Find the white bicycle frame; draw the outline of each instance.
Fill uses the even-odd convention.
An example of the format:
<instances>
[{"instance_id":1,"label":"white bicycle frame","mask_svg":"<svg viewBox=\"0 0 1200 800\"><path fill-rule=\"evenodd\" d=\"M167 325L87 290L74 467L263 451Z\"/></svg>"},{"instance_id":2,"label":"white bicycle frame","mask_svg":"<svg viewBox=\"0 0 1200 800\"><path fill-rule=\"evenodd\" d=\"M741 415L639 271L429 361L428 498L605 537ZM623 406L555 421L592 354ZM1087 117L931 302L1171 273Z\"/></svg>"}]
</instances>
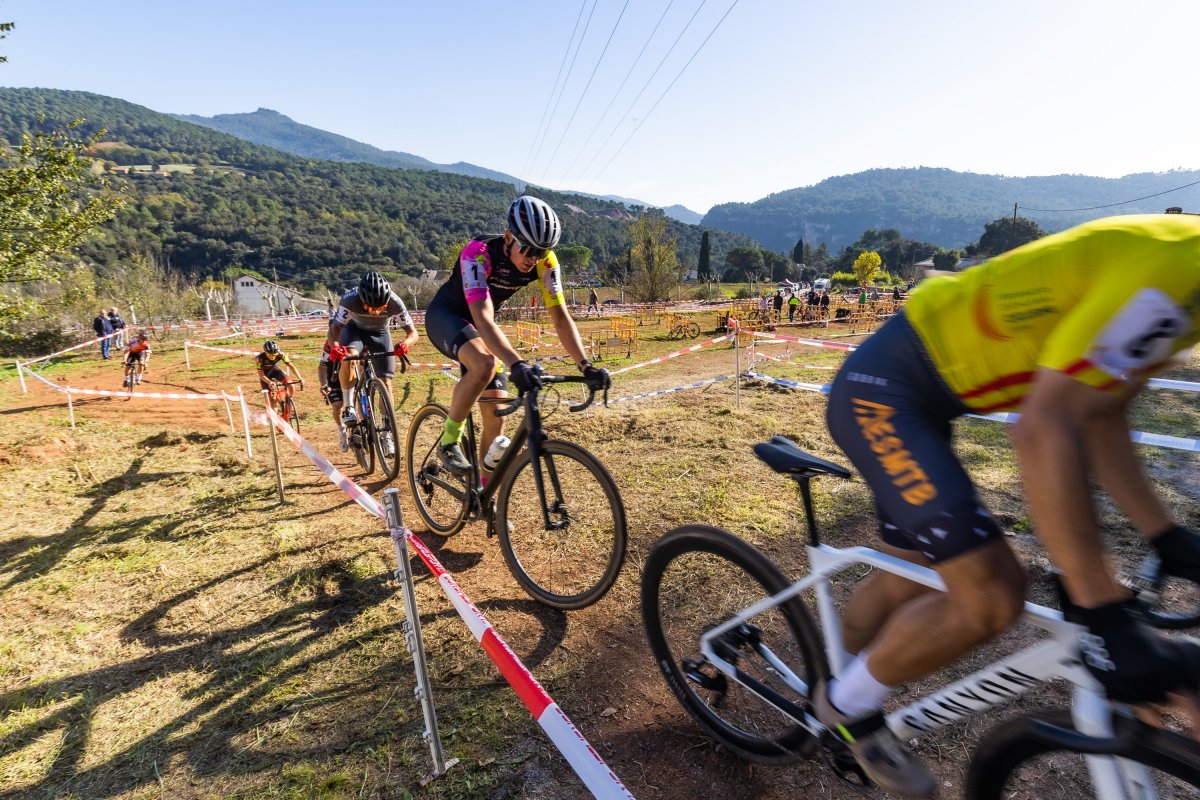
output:
<instances>
[{"instance_id":1,"label":"white bicycle frame","mask_svg":"<svg viewBox=\"0 0 1200 800\"><path fill-rule=\"evenodd\" d=\"M1079 660L1077 640L1083 628L1065 621L1061 612L1026 601L1021 621L1048 632L1051 638L1042 640L887 715L888 726L903 742L1015 698L1046 681L1060 677L1074 684L1071 710L1075 728L1082 733L1099 737L1112 736L1112 707L1098 684ZM831 672L835 675L844 669L851 657L843 650L839 617L832 597L830 578L853 565L867 565L944 592L945 586L936 572L866 547L838 548L820 545L807 547L812 571L782 592L756 603L701 635L701 650L710 664L770 705L779 707L740 678L736 667L719 656L713 642L750 619L810 589L815 592L819 619ZM1149 770L1139 764L1107 756L1085 756L1097 799L1110 800L1156 797ZM808 684L765 647L764 656L793 691L808 697ZM817 736L825 729L813 716L793 720Z\"/></svg>"}]
</instances>

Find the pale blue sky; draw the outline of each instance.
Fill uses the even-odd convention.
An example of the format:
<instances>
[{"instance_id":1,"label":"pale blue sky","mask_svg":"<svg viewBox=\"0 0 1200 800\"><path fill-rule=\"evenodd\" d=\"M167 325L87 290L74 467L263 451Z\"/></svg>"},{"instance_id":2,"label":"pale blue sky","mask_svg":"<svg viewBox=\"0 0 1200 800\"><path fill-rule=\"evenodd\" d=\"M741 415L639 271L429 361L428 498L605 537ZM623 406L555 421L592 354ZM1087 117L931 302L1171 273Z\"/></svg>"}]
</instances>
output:
<instances>
[{"instance_id":1,"label":"pale blue sky","mask_svg":"<svg viewBox=\"0 0 1200 800\"><path fill-rule=\"evenodd\" d=\"M584 0L580 29L591 14L587 35L570 50L577 59L540 147L535 144L582 4L577 0L395 2L280 0L133 0L99 5L81 0L0 0L0 16L18 26L0 48L10 62L0 67L0 84L84 90L117 97L160 111L209 115L271 108L302 122L383 148L410 152L438 162L468 161L549 186L615 194L705 211L715 202L742 201L872 167L930 166L1015 176L1075 173L1107 176L1199 166L1195 75L1200 0L1008 0L1002 3L941 0L703 0ZM694 13L695 18L639 100L632 102ZM584 88L611 33L611 42L585 95ZM603 120L602 114L627 73L629 79ZM660 17L660 25L635 68L634 61Z\"/></svg>"}]
</instances>

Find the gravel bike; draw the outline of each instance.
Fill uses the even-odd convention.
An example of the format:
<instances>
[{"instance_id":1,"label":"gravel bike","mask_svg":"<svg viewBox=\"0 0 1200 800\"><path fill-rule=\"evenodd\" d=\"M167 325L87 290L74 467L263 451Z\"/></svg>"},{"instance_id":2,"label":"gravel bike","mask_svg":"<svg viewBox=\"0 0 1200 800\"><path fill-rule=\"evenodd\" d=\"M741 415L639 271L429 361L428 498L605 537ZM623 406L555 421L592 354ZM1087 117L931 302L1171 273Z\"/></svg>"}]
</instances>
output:
<instances>
[{"instance_id":1,"label":"gravel bike","mask_svg":"<svg viewBox=\"0 0 1200 800\"><path fill-rule=\"evenodd\" d=\"M718 528L692 524L674 529L654 545L646 562L642 582L642 619L657 665L671 690L690 716L728 749L746 758L765 763L785 763L820 749L838 778L862 787L868 780L839 740L826 734L809 705L809 689L844 668L851 657L844 652L830 579L844 570L871 566L939 590L944 588L936 572L866 547L834 548L821 544L814 517L810 481L820 475L850 478L848 469L808 454L782 436L754 446L755 454L774 470L797 480L809 533L809 574L793 583L757 548ZM1071 708L1047 715L1021 716L1000 727L977 748L967 780L967 797L975 800L1075 798L1091 793L1100 798L1195 798L1200 781L1200 742L1136 721L1125 707L1109 702L1079 658L1081 627L1065 621L1060 611L1027 602L1021 620L1045 632L1040 641L886 715L888 724L901 740L908 740L1020 696L1050 679L1061 678L1073 684ZM819 626L801 595L808 591L815 598Z\"/></svg>"},{"instance_id":2,"label":"gravel bike","mask_svg":"<svg viewBox=\"0 0 1200 800\"><path fill-rule=\"evenodd\" d=\"M270 380L267 391L273 405L283 420L291 425L295 431L300 432L300 422L298 412L293 397L293 383L289 381L285 382ZM298 383L303 391L304 383L301 379Z\"/></svg>"},{"instance_id":3,"label":"gravel bike","mask_svg":"<svg viewBox=\"0 0 1200 800\"><path fill-rule=\"evenodd\" d=\"M526 593L548 606L566 610L581 609L598 601L613 585L624 560L627 536L625 508L613 477L596 457L575 443L547 438L542 426L543 415L538 403L545 387L522 394L516 398L480 398L480 402L504 404L494 412L503 417L524 406L524 417L485 487L482 482L472 416L466 421L463 449L472 466L469 476L454 476L440 464L436 451L448 413L444 406L430 402L417 411L409 426L406 445L409 483L419 514L432 531L447 536L458 532L470 520L486 519L488 536L497 535L508 568ZM583 376L540 375L544 384L583 383ZM586 401L569 407L572 412L582 411L594 401L596 390L589 387Z\"/></svg>"},{"instance_id":4,"label":"gravel bike","mask_svg":"<svg viewBox=\"0 0 1200 800\"><path fill-rule=\"evenodd\" d=\"M399 451L399 432L392 402L384 381L375 375L372 358L379 354L364 353L357 355L343 357L346 362L362 362L362 366L356 369L355 382L345 399L344 409L354 412L354 422L346 421L349 444L358 465L368 474L374 470L376 459L388 480L395 480L399 475L402 463Z\"/></svg>"}]
</instances>

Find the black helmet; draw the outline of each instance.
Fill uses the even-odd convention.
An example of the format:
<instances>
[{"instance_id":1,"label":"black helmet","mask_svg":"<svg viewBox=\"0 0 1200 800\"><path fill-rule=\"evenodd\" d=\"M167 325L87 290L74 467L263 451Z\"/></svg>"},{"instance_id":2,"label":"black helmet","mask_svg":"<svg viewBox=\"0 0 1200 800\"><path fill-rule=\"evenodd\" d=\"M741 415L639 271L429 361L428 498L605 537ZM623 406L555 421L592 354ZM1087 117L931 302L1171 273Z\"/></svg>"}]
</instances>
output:
<instances>
[{"instance_id":1,"label":"black helmet","mask_svg":"<svg viewBox=\"0 0 1200 800\"><path fill-rule=\"evenodd\" d=\"M278 354L279 348L276 342L272 340L268 340L264 343L263 348L264 352L270 355Z\"/></svg>"},{"instance_id":2,"label":"black helmet","mask_svg":"<svg viewBox=\"0 0 1200 800\"><path fill-rule=\"evenodd\" d=\"M358 287L358 296L365 305L376 307L384 305L388 302L391 294L390 285L384 276L376 271L370 271L363 276Z\"/></svg>"},{"instance_id":3,"label":"black helmet","mask_svg":"<svg viewBox=\"0 0 1200 800\"><path fill-rule=\"evenodd\" d=\"M520 244L540 249L551 249L560 241L561 228L558 216L548 204L535 197L524 195L514 200L509 209L507 217L508 226Z\"/></svg>"}]
</instances>

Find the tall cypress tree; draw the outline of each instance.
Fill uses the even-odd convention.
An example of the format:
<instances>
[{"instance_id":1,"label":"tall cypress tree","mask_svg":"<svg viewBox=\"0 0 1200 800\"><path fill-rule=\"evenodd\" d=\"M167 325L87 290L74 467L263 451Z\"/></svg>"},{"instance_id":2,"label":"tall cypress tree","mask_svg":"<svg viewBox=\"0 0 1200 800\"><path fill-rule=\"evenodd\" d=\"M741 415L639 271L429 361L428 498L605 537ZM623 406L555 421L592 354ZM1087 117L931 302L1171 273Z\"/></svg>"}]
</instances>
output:
<instances>
[{"instance_id":1,"label":"tall cypress tree","mask_svg":"<svg viewBox=\"0 0 1200 800\"><path fill-rule=\"evenodd\" d=\"M802 264L805 263L804 258L804 244L803 239L799 239L792 251L792 261L798 264Z\"/></svg>"},{"instance_id":2,"label":"tall cypress tree","mask_svg":"<svg viewBox=\"0 0 1200 800\"><path fill-rule=\"evenodd\" d=\"M711 249L708 231L704 231L702 235L697 271L697 276L699 280L710 280L713 276L710 260L711 258Z\"/></svg>"}]
</instances>

